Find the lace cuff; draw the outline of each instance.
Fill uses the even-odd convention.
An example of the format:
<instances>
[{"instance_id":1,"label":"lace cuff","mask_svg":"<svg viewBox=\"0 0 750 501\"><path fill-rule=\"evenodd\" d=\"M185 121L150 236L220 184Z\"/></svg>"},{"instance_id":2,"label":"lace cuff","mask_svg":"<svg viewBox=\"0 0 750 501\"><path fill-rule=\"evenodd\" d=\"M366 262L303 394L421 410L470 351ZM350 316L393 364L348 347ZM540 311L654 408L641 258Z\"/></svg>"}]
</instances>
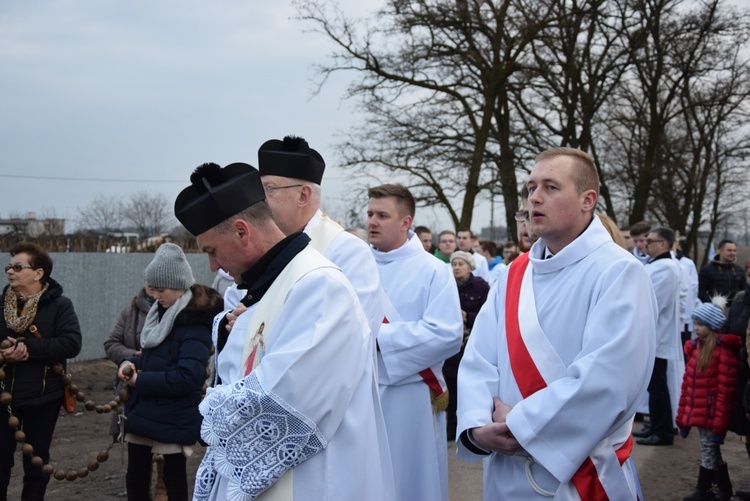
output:
<instances>
[{"instance_id":1,"label":"lace cuff","mask_svg":"<svg viewBox=\"0 0 750 501\"><path fill-rule=\"evenodd\" d=\"M217 474L228 480L228 493L231 499L252 500L272 485L288 470L300 464L326 447L327 443L314 422L297 411L273 393L266 390L256 376L252 373L233 385L220 386L208 395L200 405L200 410L204 418L201 430L202 437L209 447L197 474L194 496L196 500L208 499Z\"/></svg>"}]
</instances>

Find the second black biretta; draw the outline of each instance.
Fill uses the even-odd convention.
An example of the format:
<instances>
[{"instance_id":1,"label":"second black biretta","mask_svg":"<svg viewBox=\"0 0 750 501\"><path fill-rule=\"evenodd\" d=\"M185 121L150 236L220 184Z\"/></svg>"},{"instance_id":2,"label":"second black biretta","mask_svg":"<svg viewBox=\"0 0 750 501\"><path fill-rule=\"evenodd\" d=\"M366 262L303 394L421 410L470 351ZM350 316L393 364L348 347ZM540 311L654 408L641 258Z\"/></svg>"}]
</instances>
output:
<instances>
[{"instance_id":1,"label":"second black biretta","mask_svg":"<svg viewBox=\"0 0 750 501\"><path fill-rule=\"evenodd\" d=\"M287 136L282 140L270 140L265 142L258 151L259 170L261 175L273 175L305 180L320 185L325 168L325 162L317 151L311 148L305 139L293 136Z\"/></svg>"}]
</instances>

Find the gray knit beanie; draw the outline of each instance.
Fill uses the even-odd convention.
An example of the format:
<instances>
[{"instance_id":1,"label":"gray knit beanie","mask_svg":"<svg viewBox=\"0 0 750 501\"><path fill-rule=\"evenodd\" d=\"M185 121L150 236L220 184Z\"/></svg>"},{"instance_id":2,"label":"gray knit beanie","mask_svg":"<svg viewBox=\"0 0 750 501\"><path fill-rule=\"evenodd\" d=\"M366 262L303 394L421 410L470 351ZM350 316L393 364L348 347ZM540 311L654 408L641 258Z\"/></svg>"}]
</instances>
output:
<instances>
[{"instance_id":1,"label":"gray knit beanie","mask_svg":"<svg viewBox=\"0 0 750 501\"><path fill-rule=\"evenodd\" d=\"M146 283L153 288L164 288L180 290L188 290L195 282L191 268L182 250L178 245L170 243L165 243L158 248L153 259L146 269L145 274Z\"/></svg>"}]
</instances>

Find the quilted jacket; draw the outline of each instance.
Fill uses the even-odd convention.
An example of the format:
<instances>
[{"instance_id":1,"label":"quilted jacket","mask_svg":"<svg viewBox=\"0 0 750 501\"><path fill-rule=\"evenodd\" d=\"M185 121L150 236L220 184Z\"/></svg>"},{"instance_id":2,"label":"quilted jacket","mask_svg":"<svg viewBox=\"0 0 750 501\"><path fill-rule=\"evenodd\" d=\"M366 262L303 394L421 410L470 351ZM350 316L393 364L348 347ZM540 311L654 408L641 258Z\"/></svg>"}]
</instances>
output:
<instances>
[{"instance_id":1,"label":"quilted jacket","mask_svg":"<svg viewBox=\"0 0 750 501\"><path fill-rule=\"evenodd\" d=\"M702 342L698 339L688 340L683 347L688 359L684 375L676 422L679 429L686 429L693 426L709 429L713 434L724 436L729 427L732 417L733 400L737 385L737 375L739 363L737 352L742 340L735 334L719 334L710 365L706 370L698 371L698 356Z\"/></svg>"}]
</instances>

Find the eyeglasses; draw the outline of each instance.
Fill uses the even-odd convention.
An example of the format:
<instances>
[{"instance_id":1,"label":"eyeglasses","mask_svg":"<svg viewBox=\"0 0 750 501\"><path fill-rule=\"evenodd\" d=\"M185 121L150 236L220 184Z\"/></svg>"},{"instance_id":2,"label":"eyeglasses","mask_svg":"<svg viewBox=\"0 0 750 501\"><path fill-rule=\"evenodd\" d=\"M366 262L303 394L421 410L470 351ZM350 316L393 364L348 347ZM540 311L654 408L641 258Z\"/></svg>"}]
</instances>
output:
<instances>
[{"instance_id":1,"label":"eyeglasses","mask_svg":"<svg viewBox=\"0 0 750 501\"><path fill-rule=\"evenodd\" d=\"M439 243L442 244L455 244L455 240L440 240Z\"/></svg>"},{"instance_id":2,"label":"eyeglasses","mask_svg":"<svg viewBox=\"0 0 750 501\"><path fill-rule=\"evenodd\" d=\"M654 240L646 238L648 239L645 240L647 245L649 245L653 243L661 242L665 242L665 240Z\"/></svg>"},{"instance_id":3,"label":"eyeglasses","mask_svg":"<svg viewBox=\"0 0 750 501\"><path fill-rule=\"evenodd\" d=\"M263 186L265 193L269 196L271 196L278 190L289 188L299 187L304 186L301 184L295 184L291 185L283 186L278 187L269 185L265 185Z\"/></svg>"},{"instance_id":4,"label":"eyeglasses","mask_svg":"<svg viewBox=\"0 0 750 501\"><path fill-rule=\"evenodd\" d=\"M35 267L31 266L26 266L19 264L13 264L15 265L11 265L5 266L4 270L7 274L7 272L12 269L14 272L18 273L20 272L24 269L32 269Z\"/></svg>"},{"instance_id":5,"label":"eyeglasses","mask_svg":"<svg viewBox=\"0 0 750 501\"><path fill-rule=\"evenodd\" d=\"M515 213L515 220L518 222L524 222L529 219L529 211L518 211L516 212Z\"/></svg>"}]
</instances>

